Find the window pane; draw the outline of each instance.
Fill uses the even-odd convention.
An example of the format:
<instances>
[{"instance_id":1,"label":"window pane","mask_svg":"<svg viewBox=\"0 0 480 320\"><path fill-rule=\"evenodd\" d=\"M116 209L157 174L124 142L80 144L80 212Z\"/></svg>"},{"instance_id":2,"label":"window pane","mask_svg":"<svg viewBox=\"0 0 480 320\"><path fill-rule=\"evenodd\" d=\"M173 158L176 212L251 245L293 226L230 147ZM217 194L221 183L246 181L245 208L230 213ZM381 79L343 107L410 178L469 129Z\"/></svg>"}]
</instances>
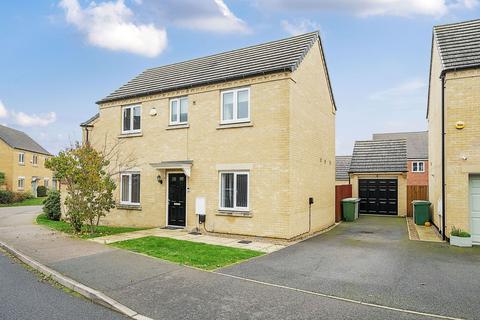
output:
<instances>
[{"instance_id":1,"label":"window pane","mask_svg":"<svg viewBox=\"0 0 480 320\"><path fill-rule=\"evenodd\" d=\"M226 208L233 208L233 200L234 174L232 173L222 173L221 176L221 207Z\"/></svg>"},{"instance_id":2,"label":"window pane","mask_svg":"<svg viewBox=\"0 0 480 320\"><path fill-rule=\"evenodd\" d=\"M125 201L128 202L129 200L129 192L130 194L129 185L129 176L127 175L123 175L121 176L122 184L122 188L121 201Z\"/></svg>"},{"instance_id":3,"label":"window pane","mask_svg":"<svg viewBox=\"0 0 480 320\"><path fill-rule=\"evenodd\" d=\"M126 131L131 130L131 109L129 108L125 108L123 112L123 130Z\"/></svg>"},{"instance_id":4,"label":"window pane","mask_svg":"<svg viewBox=\"0 0 480 320\"><path fill-rule=\"evenodd\" d=\"M236 206L239 207L248 207L248 175L246 174L238 174L237 176L236 187L237 191L236 198Z\"/></svg>"},{"instance_id":5,"label":"window pane","mask_svg":"<svg viewBox=\"0 0 480 320\"><path fill-rule=\"evenodd\" d=\"M223 107L222 105L223 111L223 119L221 120L233 120L233 93L231 92L229 93L224 93L223 96Z\"/></svg>"},{"instance_id":6,"label":"window pane","mask_svg":"<svg viewBox=\"0 0 480 320\"><path fill-rule=\"evenodd\" d=\"M178 116L178 100L175 100L171 101L171 110L170 112L171 116L171 120L170 120L173 124L173 122L177 122Z\"/></svg>"},{"instance_id":7,"label":"window pane","mask_svg":"<svg viewBox=\"0 0 480 320\"><path fill-rule=\"evenodd\" d=\"M187 122L188 120L188 99L186 98L184 98L180 100L180 122Z\"/></svg>"},{"instance_id":8,"label":"window pane","mask_svg":"<svg viewBox=\"0 0 480 320\"><path fill-rule=\"evenodd\" d=\"M132 177L132 191L131 202L136 203L140 203L140 174L132 174L131 179Z\"/></svg>"},{"instance_id":9,"label":"window pane","mask_svg":"<svg viewBox=\"0 0 480 320\"><path fill-rule=\"evenodd\" d=\"M139 107L134 107L133 110L133 130L140 130L141 126L141 108Z\"/></svg>"},{"instance_id":10,"label":"window pane","mask_svg":"<svg viewBox=\"0 0 480 320\"><path fill-rule=\"evenodd\" d=\"M240 119L245 119L249 117L248 112L248 103L249 105L248 96L248 90L242 90L244 91L239 91L237 94L237 118Z\"/></svg>"},{"instance_id":11,"label":"window pane","mask_svg":"<svg viewBox=\"0 0 480 320\"><path fill-rule=\"evenodd\" d=\"M424 164L425 163L421 162L419 164L419 171L423 171L424 169Z\"/></svg>"},{"instance_id":12,"label":"window pane","mask_svg":"<svg viewBox=\"0 0 480 320\"><path fill-rule=\"evenodd\" d=\"M414 172L417 171L417 164L415 161L413 164L413 170Z\"/></svg>"}]
</instances>

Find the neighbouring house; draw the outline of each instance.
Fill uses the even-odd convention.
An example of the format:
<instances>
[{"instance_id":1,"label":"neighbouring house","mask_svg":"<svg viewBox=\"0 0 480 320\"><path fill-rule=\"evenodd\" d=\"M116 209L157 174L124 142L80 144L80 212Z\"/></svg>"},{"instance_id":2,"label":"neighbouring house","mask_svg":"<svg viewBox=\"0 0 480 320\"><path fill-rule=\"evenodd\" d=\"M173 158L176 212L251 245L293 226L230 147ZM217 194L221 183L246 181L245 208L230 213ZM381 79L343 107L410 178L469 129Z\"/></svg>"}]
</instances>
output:
<instances>
[{"instance_id":1,"label":"neighbouring house","mask_svg":"<svg viewBox=\"0 0 480 320\"><path fill-rule=\"evenodd\" d=\"M30 192L36 197L36 190L38 186L44 186L48 188L56 188L56 182L52 176L52 172L44 166L45 160L52 156L51 154L25 133L2 125L0 125L0 172L5 173L5 184L4 188L11 191L20 192Z\"/></svg>"},{"instance_id":2,"label":"neighbouring house","mask_svg":"<svg viewBox=\"0 0 480 320\"><path fill-rule=\"evenodd\" d=\"M470 232L474 243L480 244L480 19L433 27L433 33L430 68L430 78L427 114L429 133L429 197L432 204L432 217L434 223L445 237L448 237L452 227L461 228Z\"/></svg>"},{"instance_id":3,"label":"neighbouring house","mask_svg":"<svg viewBox=\"0 0 480 320\"><path fill-rule=\"evenodd\" d=\"M361 198L359 210L360 214L374 214L406 216L407 212L407 141L404 139L395 139L393 140L378 140L356 141L354 147L349 171L352 188L352 196Z\"/></svg>"},{"instance_id":4,"label":"neighbouring house","mask_svg":"<svg viewBox=\"0 0 480 320\"><path fill-rule=\"evenodd\" d=\"M336 156L336 185L341 185L350 184L349 170L352 157L353 156Z\"/></svg>"},{"instance_id":5,"label":"neighbouring house","mask_svg":"<svg viewBox=\"0 0 480 320\"><path fill-rule=\"evenodd\" d=\"M372 139L377 140L405 139L407 143L407 186L428 186L428 131L422 131L420 132L407 132L385 133L379 133L373 134Z\"/></svg>"},{"instance_id":6,"label":"neighbouring house","mask_svg":"<svg viewBox=\"0 0 480 320\"><path fill-rule=\"evenodd\" d=\"M133 155L136 160L130 166L118 165L118 187L116 191L117 205L105 219L105 223L115 225L198 228L202 231L290 239L331 226L334 222L335 184L335 118L336 110L319 33L315 32L147 70L98 102L99 114L82 124L84 139L96 148L110 150L115 144L122 153ZM197 213L205 213L205 224L199 224Z\"/></svg>"}]
</instances>

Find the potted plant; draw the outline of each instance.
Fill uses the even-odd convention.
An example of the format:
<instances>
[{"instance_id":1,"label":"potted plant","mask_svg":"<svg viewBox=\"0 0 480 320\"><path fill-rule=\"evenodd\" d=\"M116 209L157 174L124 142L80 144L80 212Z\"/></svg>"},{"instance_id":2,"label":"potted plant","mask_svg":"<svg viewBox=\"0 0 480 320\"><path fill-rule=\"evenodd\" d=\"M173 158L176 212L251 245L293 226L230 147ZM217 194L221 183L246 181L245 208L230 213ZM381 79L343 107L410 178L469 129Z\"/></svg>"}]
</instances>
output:
<instances>
[{"instance_id":1,"label":"potted plant","mask_svg":"<svg viewBox=\"0 0 480 320\"><path fill-rule=\"evenodd\" d=\"M471 235L467 232L461 229L458 229L454 226L452 226L452 230L450 236L450 244L455 246L462 247L472 247L472 240Z\"/></svg>"}]
</instances>

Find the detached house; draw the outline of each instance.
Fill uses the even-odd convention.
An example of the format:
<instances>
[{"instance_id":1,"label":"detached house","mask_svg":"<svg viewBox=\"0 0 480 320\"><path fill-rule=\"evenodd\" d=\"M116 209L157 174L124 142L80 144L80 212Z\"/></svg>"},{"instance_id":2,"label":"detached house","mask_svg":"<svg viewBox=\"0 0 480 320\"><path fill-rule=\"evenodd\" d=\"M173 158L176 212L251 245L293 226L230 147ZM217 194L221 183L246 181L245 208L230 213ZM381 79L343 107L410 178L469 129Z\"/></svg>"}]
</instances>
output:
<instances>
[{"instance_id":1,"label":"detached house","mask_svg":"<svg viewBox=\"0 0 480 320\"><path fill-rule=\"evenodd\" d=\"M452 226L470 231L474 243L480 244L480 19L459 23L436 26L433 30L428 107L427 114L429 133L430 176L429 187L429 197L432 204L432 210L433 221L445 237L449 236Z\"/></svg>"},{"instance_id":2,"label":"detached house","mask_svg":"<svg viewBox=\"0 0 480 320\"><path fill-rule=\"evenodd\" d=\"M96 148L110 147L117 144L121 152L135 156L134 165L118 168L117 206L106 218L106 223L116 225L198 228L203 231L289 239L325 228L334 223L335 180L335 116L336 110L321 42L317 31L294 37L147 70L98 102L99 114L83 124L84 138ZM205 224L199 224L198 214L205 213Z\"/></svg>"},{"instance_id":3,"label":"detached house","mask_svg":"<svg viewBox=\"0 0 480 320\"><path fill-rule=\"evenodd\" d=\"M53 180L51 171L44 166L45 160L52 155L25 133L5 126L0 125L0 172L5 173L5 186L7 190L18 192L31 192L35 197L37 187L42 185L48 188L55 188L56 181Z\"/></svg>"}]
</instances>

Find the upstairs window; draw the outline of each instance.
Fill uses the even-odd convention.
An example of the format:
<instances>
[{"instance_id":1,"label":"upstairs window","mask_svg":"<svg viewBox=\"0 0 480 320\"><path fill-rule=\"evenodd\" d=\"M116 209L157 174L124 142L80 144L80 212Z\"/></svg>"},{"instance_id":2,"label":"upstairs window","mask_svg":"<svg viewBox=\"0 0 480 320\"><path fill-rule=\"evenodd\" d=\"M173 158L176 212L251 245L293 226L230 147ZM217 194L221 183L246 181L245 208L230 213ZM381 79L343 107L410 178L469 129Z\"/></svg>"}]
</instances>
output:
<instances>
[{"instance_id":1,"label":"upstairs window","mask_svg":"<svg viewBox=\"0 0 480 320\"><path fill-rule=\"evenodd\" d=\"M38 164L38 155L33 155L32 158L32 164L35 166L39 165Z\"/></svg>"},{"instance_id":2,"label":"upstairs window","mask_svg":"<svg viewBox=\"0 0 480 320\"><path fill-rule=\"evenodd\" d=\"M249 172L220 172L220 210L226 210L249 211Z\"/></svg>"},{"instance_id":3,"label":"upstairs window","mask_svg":"<svg viewBox=\"0 0 480 320\"><path fill-rule=\"evenodd\" d=\"M140 173L134 173L128 172L130 173L121 173L121 198L120 203L125 204L129 204L140 205Z\"/></svg>"},{"instance_id":4,"label":"upstairs window","mask_svg":"<svg viewBox=\"0 0 480 320\"><path fill-rule=\"evenodd\" d=\"M241 88L239 89L229 90L221 92L221 123L227 123L246 122L250 121L250 88Z\"/></svg>"},{"instance_id":5,"label":"upstairs window","mask_svg":"<svg viewBox=\"0 0 480 320\"><path fill-rule=\"evenodd\" d=\"M127 106L122 108L122 133L128 134L129 133L137 133L141 132L141 107L139 106Z\"/></svg>"},{"instance_id":6,"label":"upstairs window","mask_svg":"<svg viewBox=\"0 0 480 320\"><path fill-rule=\"evenodd\" d=\"M25 162L25 154L23 153L19 153L18 156L18 163L23 165Z\"/></svg>"},{"instance_id":7,"label":"upstairs window","mask_svg":"<svg viewBox=\"0 0 480 320\"><path fill-rule=\"evenodd\" d=\"M184 97L180 98L170 99L170 125L173 125L184 124L188 123L188 99L187 97Z\"/></svg>"},{"instance_id":8,"label":"upstairs window","mask_svg":"<svg viewBox=\"0 0 480 320\"><path fill-rule=\"evenodd\" d=\"M424 162L422 161L415 161L413 162L412 163L412 172L425 172L424 166Z\"/></svg>"}]
</instances>

